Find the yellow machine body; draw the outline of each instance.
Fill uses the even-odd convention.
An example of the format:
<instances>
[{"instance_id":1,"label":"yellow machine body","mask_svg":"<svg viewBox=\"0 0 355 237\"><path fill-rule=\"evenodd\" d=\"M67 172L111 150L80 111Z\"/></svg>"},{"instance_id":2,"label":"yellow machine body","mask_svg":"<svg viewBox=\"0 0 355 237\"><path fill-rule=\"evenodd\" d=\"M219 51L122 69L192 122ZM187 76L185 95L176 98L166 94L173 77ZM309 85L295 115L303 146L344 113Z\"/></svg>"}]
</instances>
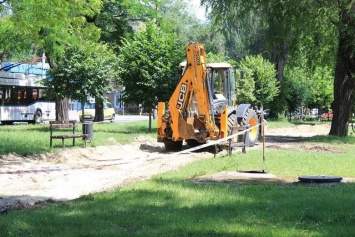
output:
<instances>
[{"instance_id":1,"label":"yellow machine body","mask_svg":"<svg viewBox=\"0 0 355 237\"><path fill-rule=\"evenodd\" d=\"M254 111L252 111L249 104L243 104L237 108L236 103L236 85L234 71L229 63L213 63L207 64L204 45L199 43L192 43L186 47L186 63L182 64L183 72L180 80L170 98L167 104L163 101L158 103L157 141L164 142L166 149L180 149L183 141L190 145L196 145L205 143L209 140L216 140L238 132L238 120L243 126L250 123L251 119L259 123Z\"/></svg>"},{"instance_id":2,"label":"yellow machine body","mask_svg":"<svg viewBox=\"0 0 355 237\"><path fill-rule=\"evenodd\" d=\"M209 92L207 86L207 68L205 50L203 44L189 44L186 49L187 63L183 74L179 82L168 103L167 113L164 102L159 102L158 107L158 141L164 142L167 138L173 141L180 141L189 139L193 139L201 143L205 142L207 140L220 138L223 133L223 137L227 132L227 121L222 122L220 128L218 128L213 120ZM168 128L170 135L167 136L166 131ZM223 117L227 120L227 115Z\"/></svg>"}]
</instances>

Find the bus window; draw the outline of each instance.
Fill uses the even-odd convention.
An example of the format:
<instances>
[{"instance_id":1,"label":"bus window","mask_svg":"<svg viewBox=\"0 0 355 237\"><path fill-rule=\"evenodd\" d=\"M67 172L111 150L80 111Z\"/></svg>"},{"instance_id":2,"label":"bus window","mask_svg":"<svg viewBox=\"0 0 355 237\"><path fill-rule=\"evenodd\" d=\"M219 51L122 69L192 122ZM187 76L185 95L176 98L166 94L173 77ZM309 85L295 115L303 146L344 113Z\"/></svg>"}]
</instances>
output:
<instances>
[{"instance_id":1,"label":"bus window","mask_svg":"<svg viewBox=\"0 0 355 237\"><path fill-rule=\"evenodd\" d=\"M18 91L15 89L10 89L10 103L17 103L18 101Z\"/></svg>"},{"instance_id":2,"label":"bus window","mask_svg":"<svg viewBox=\"0 0 355 237\"><path fill-rule=\"evenodd\" d=\"M33 93L32 94L33 100L38 100L39 89L33 89Z\"/></svg>"},{"instance_id":3,"label":"bus window","mask_svg":"<svg viewBox=\"0 0 355 237\"><path fill-rule=\"evenodd\" d=\"M20 103L24 103L25 101L26 95L26 91L25 90L21 90L19 91L18 92L18 100Z\"/></svg>"},{"instance_id":4,"label":"bus window","mask_svg":"<svg viewBox=\"0 0 355 237\"><path fill-rule=\"evenodd\" d=\"M33 98L33 91L36 89L26 89L26 91L24 91L24 103L27 104L32 103L34 101Z\"/></svg>"}]
</instances>

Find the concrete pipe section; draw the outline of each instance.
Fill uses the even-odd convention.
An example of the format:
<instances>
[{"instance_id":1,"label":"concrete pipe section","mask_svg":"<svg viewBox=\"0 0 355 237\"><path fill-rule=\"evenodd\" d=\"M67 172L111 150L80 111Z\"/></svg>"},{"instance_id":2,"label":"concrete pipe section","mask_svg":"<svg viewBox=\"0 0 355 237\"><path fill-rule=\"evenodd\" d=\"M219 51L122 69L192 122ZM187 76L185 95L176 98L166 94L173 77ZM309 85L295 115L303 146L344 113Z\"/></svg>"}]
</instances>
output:
<instances>
[{"instance_id":1,"label":"concrete pipe section","mask_svg":"<svg viewBox=\"0 0 355 237\"><path fill-rule=\"evenodd\" d=\"M343 177L335 176L299 176L298 179L300 182L305 183L328 183L341 182L342 178Z\"/></svg>"}]
</instances>

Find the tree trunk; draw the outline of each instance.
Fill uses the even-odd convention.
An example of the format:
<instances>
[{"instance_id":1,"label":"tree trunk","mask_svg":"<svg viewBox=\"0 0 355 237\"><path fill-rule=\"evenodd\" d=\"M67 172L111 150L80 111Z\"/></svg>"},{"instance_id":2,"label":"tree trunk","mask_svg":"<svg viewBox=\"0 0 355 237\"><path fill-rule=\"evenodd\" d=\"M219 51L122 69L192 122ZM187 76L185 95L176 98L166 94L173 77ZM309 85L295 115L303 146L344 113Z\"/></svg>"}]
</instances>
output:
<instances>
[{"instance_id":1,"label":"tree trunk","mask_svg":"<svg viewBox=\"0 0 355 237\"><path fill-rule=\"evenodd\" d=\"M95 99L95 120L96 122L103 121L104 121L104 117L103 104L103 100L96 98Z\"/></svg>"},{"instance_id":2,"label":"tree trunk","mask_svg":"<svg viewBox=\"0 0 355 237\"><path fill-rule=\"evenodd\" d=\"M150 109L149 116L149 132L152 132L152 113Z\"/></svg>"},{"instance_id":3,"label":"tree trunk","mask_svg":"<svg viewBox=\"0 0 355 237\"><path fill-rule=\"evenodd\" d=\"M69 119L69 111L68 113L69 107L69 100L66 96L63 100L57 97L55 98L56 110L56 120L59 121L68 121ZM56 65L48 53L46 56L49 64L52 69L56 67Z\"/></svg>"},{"instance_id":4,"label":"tree trunk","mask_svg":"<svg viewBox=\"0 0 355 237\"><path fill-rule=\"evenodd\" d=\"M69 120L69 116L68 112L69 108L69 102L68 98L60 99L56 98L56 120L59 121L67 121Z\"/></svg>"},{"instance_id":5,"label":"tree trunk","mask_svg":"<svg viewBox=\"0 0 355 237\"><path fill-rule=\"evenodd\" d=\"M355 60L351 53L355 50L350 42L353 42L354 38L352 31L355 23L349 15L350 14L345 8L340 11L339 36L337 59L337 62L335 70L334 85L333 117L331 126L330 135L341 136L347 136L348 132L349 122L351 110L351 97L355 90L355 79L352 75L355 71Z\"/></svg>"},{"instance_id":6,"label":"tree trunk","mask_svg":"<svg viewBox=\"0 0 355 237\"><path fill-rule=\"evenodd\" d=\"M330 135L341 136L347 136L351 109L351 96L355 89L355 81L351 74L352 69L355 69L352 60L343 53L343 49L338 49L337 63L335 71L334 84L334 92L333 113L333 117L331 126Z\"/></svg>"},{"instance_id":7,"label":"tree trunk","mask_svg":"<svg viewBox=\"0 0 355 237\"><path fill-rule=\"evenodd\" d=\"M289 30L283 41L283 45L281 48L280 45L275 45L273 50L273 54L274 62L276 63L277 77L277 78L280 83L281 90L283 89L284 81L284 70L287 58L288 57L289 45L291 37L291 29L289 29Z\"/></svg>"},{"instance_id":8,"label":"tree trunk","mask_svg":"<svg viewBox=\"0 0 355 237\"><path fill-rule=\"evenodd\" d=\"M79 120L82 122L84 122L85 108L84 110L85 104L82 100L81 102L81 116L82 114L81 119L79 116Z\"/></svg>"}]
</instances>

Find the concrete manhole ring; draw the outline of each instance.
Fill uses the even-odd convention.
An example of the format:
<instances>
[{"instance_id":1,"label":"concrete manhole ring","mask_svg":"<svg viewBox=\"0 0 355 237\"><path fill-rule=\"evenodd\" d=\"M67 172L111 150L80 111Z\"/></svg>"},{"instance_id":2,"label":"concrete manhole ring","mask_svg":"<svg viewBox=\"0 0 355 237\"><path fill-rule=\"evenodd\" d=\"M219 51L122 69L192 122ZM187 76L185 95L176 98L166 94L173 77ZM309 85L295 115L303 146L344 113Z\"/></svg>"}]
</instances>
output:
<instances>
[{"instance_id":1,"label":"concrete manhole ring","mask_svg":"<svg viewBox=\"0 0 355 237\"><path fill-rule=\"evenodd\" d=\"M342 179L342 177L336 176L299 176L298 179L300 182L307 183L329 183L340 182Z\"/></svg>"}]
</instances>

